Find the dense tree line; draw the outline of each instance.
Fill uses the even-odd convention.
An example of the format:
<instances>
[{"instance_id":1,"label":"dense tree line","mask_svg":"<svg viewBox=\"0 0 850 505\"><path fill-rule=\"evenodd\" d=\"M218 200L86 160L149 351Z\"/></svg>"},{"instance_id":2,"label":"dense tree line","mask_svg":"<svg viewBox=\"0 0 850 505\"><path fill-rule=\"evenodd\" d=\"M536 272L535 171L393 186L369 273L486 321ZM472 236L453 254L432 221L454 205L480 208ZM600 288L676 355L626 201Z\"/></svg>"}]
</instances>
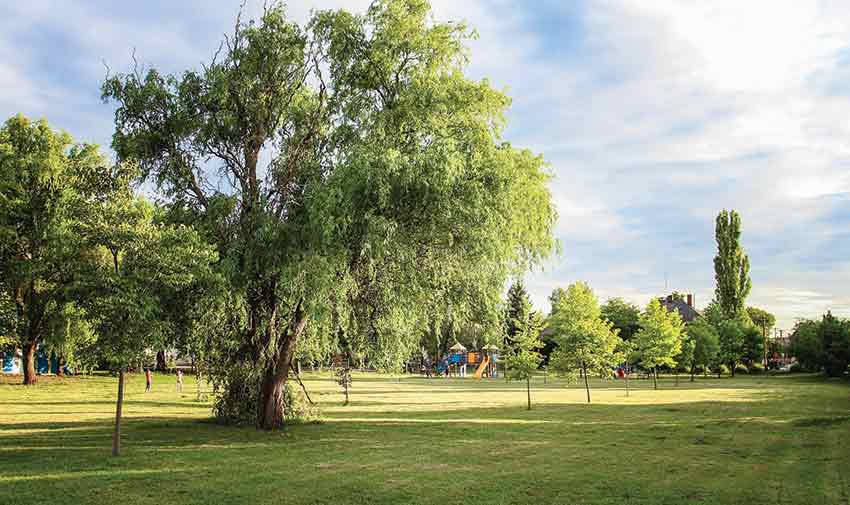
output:
<instances>
[{"instance_id":1,"label":"dense tree line","mask_svg":"<svg viewBox=\"0 0 850 505\"><path fill-rule=\"evenodd\" d=\"M802 320L796 324L791 336L790 342L791 352L797 359L801 369L807 371L823 371L831 376L840 376L850 371L850 320L837 318L828 312L819 320Z\"/></svg>"}]
</instances>

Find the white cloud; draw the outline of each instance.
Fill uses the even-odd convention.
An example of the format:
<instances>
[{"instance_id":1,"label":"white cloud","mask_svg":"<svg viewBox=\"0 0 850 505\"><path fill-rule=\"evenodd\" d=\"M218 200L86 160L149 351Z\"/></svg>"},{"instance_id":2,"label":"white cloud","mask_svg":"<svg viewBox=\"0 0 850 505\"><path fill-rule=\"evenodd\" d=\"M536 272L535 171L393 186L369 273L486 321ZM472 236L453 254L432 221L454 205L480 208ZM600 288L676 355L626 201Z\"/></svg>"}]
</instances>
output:
<instances>
[{"instance_id":1,"label":"white cloud","mask_svg":"<svg viewBox=\"0 0 850 505\"><path fill-rule=\"evenodd\" d=\"M478 30L479 39L470 43L472 77L487 77L513 97L507 136L515 143L544 153L557 177L552 189L561 217L557 231L564 244L564 255L527 280L536 303L543 309L550 289L577 279L588 280L602 298L620 295L641 304L663 291L665 275L671 289L695 292L701 305L712 297L713 218L722 207L740 209L744 220L744 243L752 255L754 286L752 301L776 312L785 327L801 314L814 315L828 306L850 306L850 270L837 263L826 274L801 260L819 254L834 230L822 220L842 201L831 196L850 191L850 121L850 93L843 88L850 67L841 59L850 38L850 3L788 0L694 2L687 0L590 0L580 9L553 2L516 4L505 0L433 1L437 20L462 19ZM104 58L117 70L125 70L134 46L141 60L175 71L206 60L232 25L237 2L154 3L145 7L158 22L141 21L113 4L100 5L32 0L0 5L0 112L21 110L87 128L74 134L108 140L110 109L96 103ZM73 67L78 75L58 80L48 69L53 64L19 41L45 29L74 46ZM303 22L313 8L365 9L369 0L289 2L290 15ZM581 15L579 22L563 24L570 33L539 30L540 16ZM262 2L248 2L248 14L257 14Z\"/></svg>"}]
</instances>

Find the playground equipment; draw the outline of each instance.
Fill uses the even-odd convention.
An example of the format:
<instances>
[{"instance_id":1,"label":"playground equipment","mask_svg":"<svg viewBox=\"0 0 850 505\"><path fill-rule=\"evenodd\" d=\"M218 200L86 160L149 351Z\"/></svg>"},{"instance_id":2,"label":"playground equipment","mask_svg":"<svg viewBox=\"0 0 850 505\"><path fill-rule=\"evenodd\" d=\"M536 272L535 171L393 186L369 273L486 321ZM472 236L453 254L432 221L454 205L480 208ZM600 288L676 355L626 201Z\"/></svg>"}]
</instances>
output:
<instances>
[{"instance_id":1,"label":"playground equipment","mask_svg":"<svg viewBox=\"0 0 850 505\"><path fill-rule=\"evenodd\" d=\"M474 375L475 379L481 379L484 372L487 367L489 366L490 362L489 356L485 355L484 360L482 360Z\"/></svg>"}]
</instances>

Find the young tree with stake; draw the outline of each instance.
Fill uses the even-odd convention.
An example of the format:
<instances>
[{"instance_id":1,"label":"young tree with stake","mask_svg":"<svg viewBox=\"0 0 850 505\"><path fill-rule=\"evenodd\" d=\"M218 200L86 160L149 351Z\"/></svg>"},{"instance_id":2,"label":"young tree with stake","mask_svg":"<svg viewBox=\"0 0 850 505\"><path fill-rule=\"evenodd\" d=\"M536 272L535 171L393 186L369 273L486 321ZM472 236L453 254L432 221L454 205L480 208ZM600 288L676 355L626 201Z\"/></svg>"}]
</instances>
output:
<instances>
[{"instance_id":1,"label":"young tree with stake","mask_svg":"<svg viewBox=\"0 0 850 505\"><path fill-rule=\"evenodd\" d=\"M543 344L539 337L544 325L541 314L534 311L526 311L523 315L524 320L514 322L514 326L517 330L513 337L513 344L505 358L505 372L507 380L522 380L526 381L527 397L527 409L532 410L530 381L542 362L542 356L537 351Z\"/></svg>"},{"instance_id":2,"label":"young tree with stake","mask_svg":"<svg viewBox=\"0 0 850 505\"><path fill-rule=\"evenodd\" d=\"M598 372L604 375L612 373L612 367L617 364L619 357L616 351L620 341L617 331L610 322L601 318L601 313L597 298L585 283L579 281L569 286L565 296L559 299L548 322L553 331L557 346L551 358L552 368L568 378L574 378L576 372L580 372L584 379L588 404L592 401L588 376L589 372Z\"/></svg>"}]
</instances>

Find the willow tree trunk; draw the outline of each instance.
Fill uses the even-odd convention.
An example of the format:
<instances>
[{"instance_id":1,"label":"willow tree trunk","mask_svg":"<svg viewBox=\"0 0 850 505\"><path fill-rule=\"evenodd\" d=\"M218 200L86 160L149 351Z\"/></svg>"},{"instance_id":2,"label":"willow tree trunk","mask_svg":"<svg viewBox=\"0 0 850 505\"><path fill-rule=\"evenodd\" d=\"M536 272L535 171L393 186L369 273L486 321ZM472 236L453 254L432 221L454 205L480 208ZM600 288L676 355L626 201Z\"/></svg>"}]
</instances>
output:
<instances>
[{"instance_id":1,"label":"willow tree trunk","mask_svg":"<svg viewBox=\"0 0 850 505\"><path fill-rule=\"evenodd\" d=\"M23 385L35 385L37 381L35 362L35 354L37 343L32 342L25 345L23 351L23 372L24 376L23 381Z\"/></svg>"},{"instance_id":2,"label":"willow tree trunk","mask_svg":"<svg viewBox=\"0 0 850 505\"><path fill-rule=\"evenodd\" d=\"M166 371L167 366L166 359L164 351L158 351L156 354L156 365L155 369L158 371Z\"/></svg>"},{"instance_id":3,"label":"willow tree trunk","mask_svg":"<svg viewBox=\"0 0 850 505\"><path fill-rule=\"evenodd\" d=\"M59 377L64 377L65 360L63 356L61 356L61 355L57 357L57 366L56 375Z\"/></svg>"},{"instance_id":4,"label":"willow tree trunk","mask_svg":"<svg viewBox=\"0 0 850 505\"><path fill-rule=\"evenodd\" d=\"M306 325L307 319L299 307L293 318L293 322L282 336L278 340L277 349L265 373L261 386L258 409L258 427L265 430L279 429L284 423L284 397L285 387L291 365L296 342Z\"/></svg>"},{"instance_id":5,"label":"willow tree trunk","mask_svg":"<svg viewBox=\"0 0 850 505\"><path fill-rule=\"evenodd\" d=\"M591 403L591 397L588 379L587 369L585 365L583 363L582 368L582 372L584 376L584 380L586 388L587 403Z\"/></svg>"},{"instance_id":6,"label":"willow tree trunk","mask_svg":"<svg viewBox=\"0 0 850 505\"><path fill-rule=\"evenodd\" d=\"M112 456L120 456L120 429L121 423L123 402L125 373L123 368L119 370L118 381L118 391L116 405L115 425L114 426L112 449Z\"/></svg>"}]
</instances>

